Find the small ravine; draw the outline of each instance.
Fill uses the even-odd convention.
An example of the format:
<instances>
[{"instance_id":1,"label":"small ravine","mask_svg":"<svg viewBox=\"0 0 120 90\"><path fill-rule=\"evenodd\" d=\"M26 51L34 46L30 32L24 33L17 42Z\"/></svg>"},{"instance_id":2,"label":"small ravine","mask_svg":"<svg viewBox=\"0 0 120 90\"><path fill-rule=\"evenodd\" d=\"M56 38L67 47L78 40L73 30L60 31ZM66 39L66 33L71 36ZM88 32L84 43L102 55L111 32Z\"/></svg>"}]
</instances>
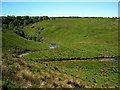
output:
<instances>
[{"instance_id":1,"label":"small ravine","mask_svg":"<svg viewBox=\"0 0 120 90\"><path fill-rule=\"evenodd\" d=\"M116 62L120 61L120 60L116 60L115 57L97 57L93 58L73 58L67 59L69 58L65 59L61 59L49 60L50 61L47 60L43 61L45 60L40 60L40 62L55 62L68 61L78 61L79 60L84 61L88 60L93 61L105 61ZM58 47L56 46L55 45L43 42L41 43L43 43L51 45L49 49L40 50L36 50L28 51L24 53L20 54L18 54L18 57L21 57L33 52L43 51L48 50L54 49ZM37 59L37 61L38 61L38 60Z\"/></svg>"}]
</instances>

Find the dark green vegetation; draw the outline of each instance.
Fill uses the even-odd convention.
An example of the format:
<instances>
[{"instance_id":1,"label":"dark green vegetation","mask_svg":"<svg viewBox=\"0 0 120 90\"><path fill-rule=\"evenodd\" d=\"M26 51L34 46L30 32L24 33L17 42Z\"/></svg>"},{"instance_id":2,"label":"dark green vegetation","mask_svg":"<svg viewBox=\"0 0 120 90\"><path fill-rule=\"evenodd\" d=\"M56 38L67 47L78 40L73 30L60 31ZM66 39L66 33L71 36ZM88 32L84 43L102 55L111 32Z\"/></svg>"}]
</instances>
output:
<instances>
[{"instance_id":1,"label":"dark green vegetation","mask_svg":"<svg viewBox=\"0 0 120 90\"><path fill-rule=\"evenodd\" d=\"M48 20L55 20L55 18L51 17L50 19L48 16L38 17L39 16L35 17L23 16L24 17L20 16L16 16L18 17L12 16L8 16L6 17L2 17L2 31L5 32L9 30L10 31L12 31L17 34L27 39L33 40L36 41L41 41L42 36L41 38L40 36L40 32L33 33L27 34L27 32L25 33L22 29L23 27L34 23L43 21ZM43 28L40 29L39 27L38 30L42 30ZM34 28L34 26L31 26L31 28Z\"/></svg>"},{"instance_id":2,"label":"dark green vegetation","mask_svg":"<svg viewBox=\"0 0 120 90\"><path fill-rule=\"evenodd\" d=\"M33 24L32 22L26 25L22 24L17 28L15 26L12 30L11 26L7 28L2 28L3 51L2 60L2 64L3 84L4 88L18 88L16 87L23 88L91 88L95 87L100 88L104 87L111 88L118 87L118 73L119 75L118 67L118 62L113 62L87 61L79 61L57 62L41 62L41 60L51 60L69 58L90 58L106 56L118 56L118 28L117 30L118 23L118 19L98 18L56 18L58 19L51 18L46 20L42 17L40 21L34 20L36 18L30 17L27 19L23 19L23 23L32 18ZM35 52L29 54L22 57L17 57L17 54L32 50L42 50L47 49L51 46L45 43L50 43L55 45L59 48L48 50ZM41 41L46 42L41 44ZM8 23L11 24L11 22Z\"/></svg>"}]
</instances>

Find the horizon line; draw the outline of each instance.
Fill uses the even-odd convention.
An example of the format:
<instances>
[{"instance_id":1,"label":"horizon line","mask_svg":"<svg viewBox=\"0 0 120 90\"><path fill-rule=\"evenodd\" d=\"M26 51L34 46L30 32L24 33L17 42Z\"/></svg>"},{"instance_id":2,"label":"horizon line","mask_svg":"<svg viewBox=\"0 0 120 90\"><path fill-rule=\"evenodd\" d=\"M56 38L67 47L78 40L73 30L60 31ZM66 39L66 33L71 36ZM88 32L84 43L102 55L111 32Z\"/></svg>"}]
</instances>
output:
<instances>
[{"instance_id":1,"label":"horizon line","mask_svg":"<svg viewBox=\"0 0 120 90\"><path fill-rule=\"evenodd\" d=\"M55 17L119 17L117 16L86 16L74 15L57 15L53 16L45 15L0 15L1 16L16 16L14 17L19 16L37 16L42 17L42 16Z\"/></svg>"}]
</instances>

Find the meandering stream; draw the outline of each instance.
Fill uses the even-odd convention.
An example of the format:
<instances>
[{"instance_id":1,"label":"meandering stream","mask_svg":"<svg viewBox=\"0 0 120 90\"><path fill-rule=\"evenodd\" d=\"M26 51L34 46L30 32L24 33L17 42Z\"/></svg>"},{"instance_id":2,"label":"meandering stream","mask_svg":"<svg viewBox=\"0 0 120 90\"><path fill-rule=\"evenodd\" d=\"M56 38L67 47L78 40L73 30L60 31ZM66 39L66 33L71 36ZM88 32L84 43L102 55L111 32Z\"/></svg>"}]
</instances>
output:
<instances>
[{"instance_id":1,"label":"meandering stream","mask_svg":"<svg viewBox=\"0 0 120 90\"><path fill-rule=\"evenodd\" d=\"M39 50L34 50L28 51L24 53L20 54L18 54L18 57L21 57L33 52L43 51L48 50L54 49L57 48L55 45L51 44L48 45L51 45L49 49ZM48 44L48 43L47 42L47 44Z\"/></svg>"},{"instance_id":2,"label":"meandering stream","mask_svg":"<svg viewBox=\"0 0 120 90\"><path fill-rule=\"evenodd\" d=\"M115 57L98 57L94 58L77 58L63 59L59 59L47 61L40 61L43 62L56 62L67 61L71 61L84 60L85 61L86 60L97 61L110 61L114 62L118 61L116 62L120 61L120 60L116 60ZM55 45L43 42L41 43L43 43L51 45L49 49L40 50L36 50L28 51L24 53L18 55L18 57L21 57L33 52L43 51L48 50L54 49L58 47L56 46ZM96 59L97 59L98 60L96 60Z\"/></svg>"}]
</instances>

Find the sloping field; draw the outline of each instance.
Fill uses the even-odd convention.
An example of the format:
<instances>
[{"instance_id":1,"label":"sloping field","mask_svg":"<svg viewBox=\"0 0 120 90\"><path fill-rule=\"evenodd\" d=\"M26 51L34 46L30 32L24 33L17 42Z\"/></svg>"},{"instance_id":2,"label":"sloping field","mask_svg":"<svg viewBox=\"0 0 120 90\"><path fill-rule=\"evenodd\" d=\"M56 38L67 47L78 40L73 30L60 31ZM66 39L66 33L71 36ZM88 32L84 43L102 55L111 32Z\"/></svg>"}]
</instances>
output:
<instances>
[{"instance_id":1,"label":"sloping field","mask_svg":"<svg viewBox=\"0 0 120 90\"><path fill-rule=\"evenodd\" d=\"M46 59L50 59L67 58L91 58L95 57L112 56L118 56L118 19L108 19L90 18L78 18L80 19L72 18L66 18L68 19L62 18L64 19L58 19L51 21L49 21L39 22L32 25L36 28L29 28L32 26L28 26L23 29L24 31L28 32L29 30L34 32L38 31L38 28L43 28L45 29L40 32L42 38L43 36L43 41L47 43L51 43L56 45L58 48L54 50L39 52L32 53L25 57L29 58L32 54L32 58L35 59L41 59L42 56L46 55ZM40 54L41 57L39 57ZM48 53L50 54L47 54Z\"/></svg>"},{"instance_id":2,"label":"sloping field","mask_svg":"<svg viewBox=\"0 0 120 90\"><path fill-rule=\"evenodd\" d=\"M20 36L16 34L11 31L6 31L8 32L3 32L2 35L2 51L4 55L4 53L9 54L15 54L25 52L29 50L36 50L49 49L49 46L51 46L40 42L35 42L30 40L24 39L26 38L20 37Z\"/></svg>"}]
</instances>

